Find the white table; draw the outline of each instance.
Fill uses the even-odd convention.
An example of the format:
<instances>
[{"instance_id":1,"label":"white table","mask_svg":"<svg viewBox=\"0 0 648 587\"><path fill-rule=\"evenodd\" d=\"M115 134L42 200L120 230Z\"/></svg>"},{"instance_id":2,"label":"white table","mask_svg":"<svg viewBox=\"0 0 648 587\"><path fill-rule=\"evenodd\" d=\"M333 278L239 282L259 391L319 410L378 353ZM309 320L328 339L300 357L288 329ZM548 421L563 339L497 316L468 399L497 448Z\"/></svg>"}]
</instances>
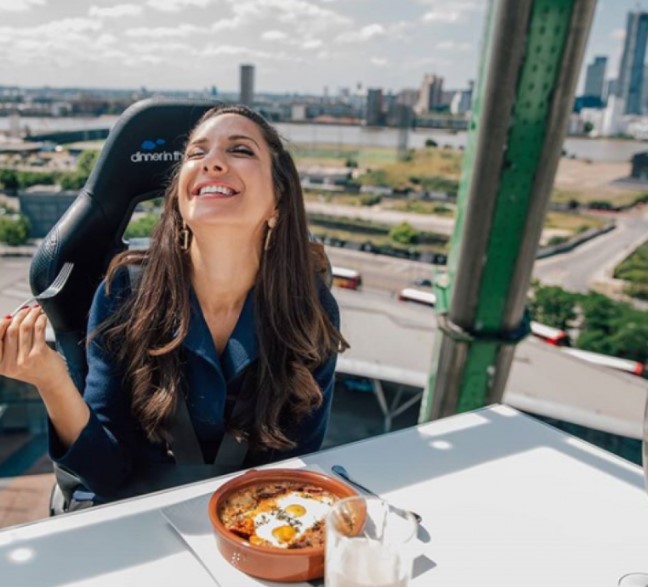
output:
<instances>
[{"instance_id":1,"label":"white table","mask_svg":"<svg viewBox=\"0 0 648 587\"><path fill-rule=\"evenodd\" d=\"M329 450L304 458L305 464L329 470L333 463L342 463L355 478L402 507L421 513L430 541L416 543L419 552L413 586L614 587L625 573L648 570L648 501L640 468L536 421L506 406L495 406ZM214 586L214 582L159 512L162 507L210 492L223 482L223 478L2 531L0 535L0 583L1 587L81 585L102 586ZM301 466L300 460L291 460L289 466Z\"/></svg>"}]
</instances>

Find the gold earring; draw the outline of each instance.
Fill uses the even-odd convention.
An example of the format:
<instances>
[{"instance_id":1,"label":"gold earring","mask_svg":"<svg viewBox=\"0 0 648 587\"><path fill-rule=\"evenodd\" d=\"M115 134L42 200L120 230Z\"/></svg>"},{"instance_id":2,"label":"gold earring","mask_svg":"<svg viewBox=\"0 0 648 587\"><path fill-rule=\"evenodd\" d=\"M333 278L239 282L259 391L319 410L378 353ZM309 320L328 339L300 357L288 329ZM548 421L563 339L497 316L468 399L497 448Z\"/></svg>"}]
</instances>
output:
<instances>
[{"instance_id":1,"label":"gold earring","mask_svg":"<svg viewBox=\"0 0 648 587\"><path fill-rule=\"evenodd\" d=\"M272 232L276 225L277 220L276 217L271 217L267 222L267 228L268 226L264 247L265 251L269 250L270 246Z\"/></svg>"},{"instance_id":2,"label":"gold earring","mask_svg":"<svg viewBox=\"0 0 648 587\"><path fill-rule=\"evenodd\" d=\"M187 251L189 248L189 237L190 235L189 230L185 222L183 221L179 236L180 243L180 247L182 251Z\"/></svg>"}]
</instances>

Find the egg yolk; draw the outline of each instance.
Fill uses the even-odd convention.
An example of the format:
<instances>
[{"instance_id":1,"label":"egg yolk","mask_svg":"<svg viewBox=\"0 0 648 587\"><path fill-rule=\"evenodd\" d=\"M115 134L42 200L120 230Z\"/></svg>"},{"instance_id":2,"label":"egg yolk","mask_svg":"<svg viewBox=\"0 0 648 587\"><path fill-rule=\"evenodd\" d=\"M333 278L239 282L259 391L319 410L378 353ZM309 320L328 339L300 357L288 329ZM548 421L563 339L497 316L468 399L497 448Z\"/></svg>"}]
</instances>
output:
<instances>
[{"instance_id":1,"label":"egg yolk","mask_svg":"<svg viewBox=\"0 0 648 587\"><path fill-rule=\"evenodd\" d=\"M284 508L286 512L290 515L294 517L300 517L306 514L306 509L304 506L297 504L291 504Z\"/></svg>"},{"instance_id":2,"label":"egg yolk","mask_svg":"<svg viewBox=\"0 0 648 587\"><path fill-rule=\"evenodd\" d=\"M283 525L285 526L280 526L272 530L272 535L279 541L284 542L288 542L296 535L296 530L292 526L288 525Z\"/></svg>"}]
</instances>

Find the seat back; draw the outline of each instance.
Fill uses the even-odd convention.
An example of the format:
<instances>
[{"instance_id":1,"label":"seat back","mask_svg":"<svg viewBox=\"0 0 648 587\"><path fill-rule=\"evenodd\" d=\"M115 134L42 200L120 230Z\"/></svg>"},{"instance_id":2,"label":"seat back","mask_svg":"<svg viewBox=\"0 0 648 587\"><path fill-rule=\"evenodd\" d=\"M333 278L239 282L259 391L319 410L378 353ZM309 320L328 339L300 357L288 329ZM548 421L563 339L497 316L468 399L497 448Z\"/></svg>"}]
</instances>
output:
<instances>
[{"instance_id":1,"label":"seat back","mask_svg":"<svg viewBox=\"0 0 648 587\"><path fill-rule=\"evenodd\" d=\"M30 269L30 285L34 294L43 291L53 281L64 262L74 262L74 269L63 290L57 296L41 302L55 333L57 349L66 359L70 373L78 389L82 391L87 371L84 346L88 313L94 293L113 256L127 247L123 235L135 207L140 202L162 196L176 163L181 160L183 146L189 132L204 113L216 103L204 101L150 100L137 102L125 111L112 129L95 166L84 187L70 207L44 239L34 256Z\"/></svg>"}]
</instances>

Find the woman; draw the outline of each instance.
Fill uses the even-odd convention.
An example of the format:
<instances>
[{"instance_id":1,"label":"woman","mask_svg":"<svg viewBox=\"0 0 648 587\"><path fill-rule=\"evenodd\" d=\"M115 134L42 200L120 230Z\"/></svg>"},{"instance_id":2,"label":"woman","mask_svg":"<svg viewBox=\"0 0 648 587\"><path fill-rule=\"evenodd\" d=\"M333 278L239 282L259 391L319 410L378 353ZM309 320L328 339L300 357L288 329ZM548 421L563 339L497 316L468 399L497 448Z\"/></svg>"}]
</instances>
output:
<instances>
[{"instance_id":1,"label":"woman","mask_svg":"<svg viewBox=\"0 0 648 587\"><path fill-rule=\"evenodd\" d=\"M39 307L25 308L14 319L5 318L0 325L0 374L36 385L50 417L50 453L53 460L80 477L84 485L102 501L142 491L141 479L174 462L174 426L180 414L188 412L204 463L213 463L225 434L249 445L243 467L318 450L323 439L330 409L337 352L349 347L340 333L338 307L317 273L315 251L309 243L303 196L294 162L275 131L262 117L243 107L216 107L205 114L190 135L182 161L168 189L162 218L152 237L149 251L126 252L115 258L95 296L89 315L88 374L82 399L67 372L63 359L44 344L46 318ZM137 267L137 286L130 274Z\"/></svg>"}]
</instances>

